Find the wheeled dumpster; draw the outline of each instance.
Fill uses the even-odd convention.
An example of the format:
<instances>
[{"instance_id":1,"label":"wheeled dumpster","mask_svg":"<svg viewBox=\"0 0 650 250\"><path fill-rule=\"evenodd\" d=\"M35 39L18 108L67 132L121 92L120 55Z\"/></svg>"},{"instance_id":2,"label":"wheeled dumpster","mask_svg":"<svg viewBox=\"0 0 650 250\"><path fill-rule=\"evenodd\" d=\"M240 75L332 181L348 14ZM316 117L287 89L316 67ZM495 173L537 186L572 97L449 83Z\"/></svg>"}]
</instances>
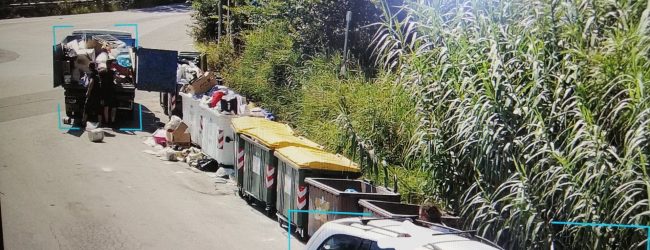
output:
<instances>
[{"instance_id":1,"label":"wheeled dumpster","mask_svg":"<svg viewBox=\"0 0 650 250\"><path fill-rule=\"evenodd\" d=\"M197 145L202 149L208 145L204 145L205 139L209 138L208 136L204 135L207 131L209 114L207 108L201 108L202 104L201 100L195 100L196 103L193 105L195 109L195 113L192 121L191 133L192 142ZM194 140L196 137L196 141Z\"/></svg>"},{"instance_id":2,"label":"wheeled dumpster","mask_svg":"<svg viewBox=\"0 0 650 250\"><path fill-rule=\"evenodd\" d=\"M197 108L199 108L199 115L202 123L200 125L200 132L198 140L201 142L196 144L201 145L201 151L206 155L214 159L214 158L211 154L216 155L216 143L217 133L216 116L211 115L210 108L204 103L199 103Z\"/></svg>"},{"instance_id":3,"label":"wheeled dumpster","mask_svg":"<svg viewBox=\"0 0 650 250\"><path fill-rule=\"evenodd\" d=\"M362 212L363 208L357 203L361 199L382 200L396 202L400 202L400 195L389 190L383 187L374 187L371 183L361 180L338 179L318 178L306 178L305 181L308 185L309 193L309 210L347 212ZM309 236L313 235L324 223L334 220L349 217L348 215L336 214L314 213L309 213L308 224L308 232Z\"/></svg>"},{"instance_id":4,"label":"wheeled dumpster","mask_svg":"<svg viewBox=\"0 0 650 250\"><path fill-rule=\"evenodd\" d=\"M237 186L239 190L239 195L243 197L243 183L245 155L245 141L240 135L243 131L258 127L271 128L277 133L281 133L289 135L293 135L294 133L292 129L287 125L282 123L274 122L264 118L254 117L236 117L231 120L231 126L234 133L234 140L236 153L234 156L233 160L236 164L237 169L235 172Z\"/></svg>"},{"instance_id":5,"label":"wheeled dumpster","mask_svg":"<svg viewBox=\"0 0 650 250\"><path fill-rule=\"evenodd\" d=\"M264 127L259 127L242 131L240 135L244 142L243 197L250 203L256 200L264 204L268 216L274 215L275 211L276 193L277 159L274 155L274 150L284 147L291 146L299 146L311 148L317 148L321 146L304 138L275 132L275 130Z\"/></svg>"},{"instance_id":6,"label":"wheeled dumpster","mask_svg":"<svg viewBox=\"0 0 650 250\"><path fill-rule=\"evenodd\" d=\"M233 129L231 125L231 119L237 117L237 115L229 114L221 114L218 110L211 108L204 104L199 104L202 110L201 114L203 115L203 130L201 134L201 140L202 152L218 162L221 167L233 167L234 163L234 136Z\"/></svg>"},{"instance_id":7,"label":"wheeled dumpster","mask_svg":"<svg viewBox=\"0 0 650 250\"><path fill-rule=\"evenodd\" d=\"M305 182L305 178L310 177L335 178L358 178L361 174L359 166L343 156L333 154L317 149L292 146L277 149L274 154L278 160L278 180L276 206L278 221L281 224L288 223L289 210L308 210L307 206L309 194L307 186ZM306 238L307 234L308 217L308 213L292 213L291 225L302 238Z\"/></svg>"}]
</instances>

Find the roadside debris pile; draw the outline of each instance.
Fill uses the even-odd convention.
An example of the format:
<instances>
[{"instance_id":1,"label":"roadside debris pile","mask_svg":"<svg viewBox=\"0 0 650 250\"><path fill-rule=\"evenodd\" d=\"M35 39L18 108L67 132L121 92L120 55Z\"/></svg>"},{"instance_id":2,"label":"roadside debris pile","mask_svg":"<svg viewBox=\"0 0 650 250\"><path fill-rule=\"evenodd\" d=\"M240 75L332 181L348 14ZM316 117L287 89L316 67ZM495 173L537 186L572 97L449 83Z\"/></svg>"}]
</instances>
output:
<instances>
[{"instance_id":1,"label":"roadside debris pile","mask_svg":"<svg viewBox=\"0 0 650 250\"><path fill-rule=\"evenodd\" d=\"M190 144L190 135L188 131L188 127L178 116L172 116L169 122L162 128L155 131L151 137L147 137L144 143L154 148L154 150L146 150L143 152L159 157L162 161L186 162L189 166L205 172L216 172L216 178L229 179L234 173L233 168L220 167L217 161L211 159L202 152L200 148L194 147Z\"/></svg>"},{"instance_id":2,"label":"roadside debris pile","mask_svg":"<svg viewBox=\"0 0 650 250\"><path fill-rule=\"evenodd\" d=\"M154 148L154 150L146 150L143 152L153 155L158 156L161 160L168 161L172 161L185 162L192 167L196 167L199 163L200 160L206 159L206 157L199 148L189 146L184 148L180 146L173 146L173 144L168 144L164 137L160 137L161 131L164 132L164 130L160 129L154 133L153 137L148 137L143 143L150 146Z\"/></svg>"}]
</instances>

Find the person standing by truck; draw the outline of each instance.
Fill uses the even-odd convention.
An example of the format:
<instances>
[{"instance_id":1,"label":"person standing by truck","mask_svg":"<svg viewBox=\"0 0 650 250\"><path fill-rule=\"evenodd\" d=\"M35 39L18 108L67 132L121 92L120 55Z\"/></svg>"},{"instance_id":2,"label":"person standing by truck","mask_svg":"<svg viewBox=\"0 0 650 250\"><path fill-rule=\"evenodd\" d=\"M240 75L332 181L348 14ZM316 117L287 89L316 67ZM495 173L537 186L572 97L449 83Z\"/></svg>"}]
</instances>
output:
<instances>
[{"instance_id":1,"label":"person standing by truck","mask_svg":"<svg viewBox=\"0 0 650 250\"><path fill-rule=\"evenodd\" d=\"M99 74L100 81L101 85L101 103L103 114L103 120L106 125L112 124L115 122L116 112L115 84L115 73L112 68L115 61L116 60L110 59L106 61L106 68L100 69Z\"/></svg>"},{"instance_id":2,"label":"person standing by truck","mask_svg":"<svg viewBox=\"0 0 650 250\"><path fill-rule=\"evenodd\" d=\"M89 115L97 115L98 122L101 122L101 118L100 103L101 99L100 92L100 81L96 65L93 61L89 64L88 81L89 81L86 93L86 99L82 121L82 125L86 126L85 125L88 120Z\"/></svg>"}]
</instances>

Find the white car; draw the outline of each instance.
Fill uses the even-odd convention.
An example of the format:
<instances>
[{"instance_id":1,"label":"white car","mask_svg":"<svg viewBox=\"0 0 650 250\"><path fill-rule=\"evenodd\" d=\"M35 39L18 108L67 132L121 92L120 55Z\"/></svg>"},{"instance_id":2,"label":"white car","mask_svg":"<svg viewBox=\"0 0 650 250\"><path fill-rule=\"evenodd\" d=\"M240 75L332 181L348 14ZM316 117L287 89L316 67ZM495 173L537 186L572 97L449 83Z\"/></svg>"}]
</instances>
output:
<instances>
[{"instance_id":1,"label":"white car","mask_svg":"<svg viewBox=\"0 0 650 250\"><path fill-rule=\"evenodd\" d=\"M501 248L490 242L481 238L473 236L472 232L466 232L434 224L427 228L415 224L409 219L349 218L345 218L326 223L314 234L308 242L305 249L310 250L410 250L420 249L451 250L497 250Z\"/></svg>"}]
</instances>

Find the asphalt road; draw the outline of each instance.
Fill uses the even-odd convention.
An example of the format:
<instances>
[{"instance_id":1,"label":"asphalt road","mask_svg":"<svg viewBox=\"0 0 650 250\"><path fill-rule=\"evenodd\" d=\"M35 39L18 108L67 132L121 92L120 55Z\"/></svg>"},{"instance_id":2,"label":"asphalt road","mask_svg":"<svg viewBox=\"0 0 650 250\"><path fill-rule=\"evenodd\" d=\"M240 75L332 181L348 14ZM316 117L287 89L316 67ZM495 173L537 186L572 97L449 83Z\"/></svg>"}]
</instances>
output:
<instances>
[{"instance_id":1,"label":"asphalt road","mask_svg":"<svg viewBox=\"0 0 650 250\"><path fill-rule=\"evenodd\" d=\"M214 179L181 163L164 162L142 151L152 148L141 142L150 134L146 132L125 133L117 131L108 132L104 143L91 143L82 132L59 130L56 106L63 103L63 89L52 89L51 73L52 25L73 25L77 28L93 28L114 29L114 23L138 23L140 45L144 47L179 50L192 50L192 41L187 33L190 22L190 13L186 5L120 12L20 19L0 20L0 123L0 195L2 226L5 249L287 249L287 234L274 222L236 196L231 185L215 183ZM145 110L145 127L150 128L156 119L165 119L158 104L157 93L137 92L136 100ZM293 240L292 248L297 249L304 244ZM56 35L61 37L70 31L62 28Z\"/></svg>"}]
</instances>

